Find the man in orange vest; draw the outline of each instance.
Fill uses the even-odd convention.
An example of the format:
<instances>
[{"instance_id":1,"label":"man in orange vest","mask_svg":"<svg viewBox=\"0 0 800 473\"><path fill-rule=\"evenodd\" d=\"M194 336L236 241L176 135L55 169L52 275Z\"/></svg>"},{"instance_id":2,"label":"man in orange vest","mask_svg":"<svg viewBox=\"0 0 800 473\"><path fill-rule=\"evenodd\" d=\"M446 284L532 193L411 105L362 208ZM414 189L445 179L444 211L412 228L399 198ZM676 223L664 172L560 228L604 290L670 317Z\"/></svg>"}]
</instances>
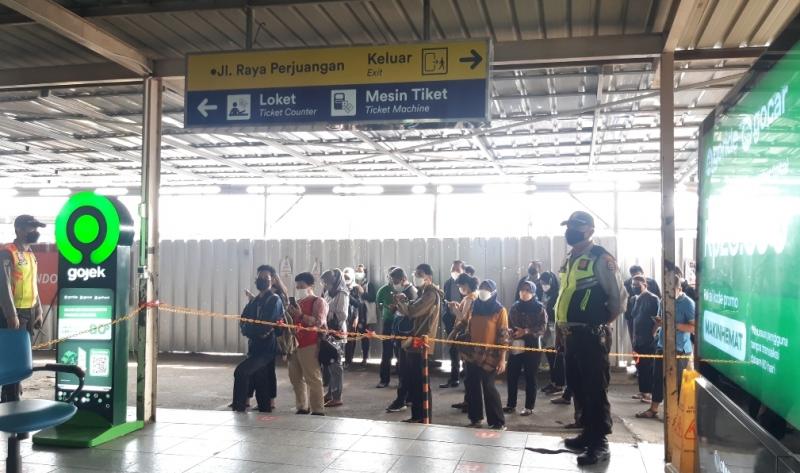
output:
<instances>
[{"instance_id":1,"label":"man in orange vest","mask_svg":"<svg viewBox=\"0 0 800 473\"><path fill-rule=\"evenodd\" d=\"M31 249L31 245L37 242L40 236L38 229L45 226L31 215L20 215L15 220L14 225L16 236L14 242L0 249L0 309L2 313L0 320L0 328L13 329L26 329L32 336L34 330L40 329L42 325L42 307L39 297L37 281L37 261ZM21 391L19 384L3 386L0 402L4 402L18 399Z\"/></svg>"}]
</instances>

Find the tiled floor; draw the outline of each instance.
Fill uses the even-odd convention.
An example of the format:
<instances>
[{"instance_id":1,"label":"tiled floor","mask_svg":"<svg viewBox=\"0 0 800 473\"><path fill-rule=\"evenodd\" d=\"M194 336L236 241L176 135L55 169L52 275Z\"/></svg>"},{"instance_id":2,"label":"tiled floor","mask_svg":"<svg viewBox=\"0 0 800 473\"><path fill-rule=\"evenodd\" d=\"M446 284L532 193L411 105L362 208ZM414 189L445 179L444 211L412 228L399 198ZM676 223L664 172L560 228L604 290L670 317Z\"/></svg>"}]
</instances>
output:
<instances>
[{"instance_id":1,"label":"tiled floor","mask_svg":"<svg viewBox=\"0 0 800 473\"><path fill-rule=\"evenodd\" d=\"M158 411L159 421L132 435L91 450L76 450L33 447L26 441L23 450L26 473L92 473L103 472L176 473L335 473L356 472L371 473L531 473L580 471L573 453L546 454L529 451L525 447L554 450L564 448L560 438L519 432L500 432L453 427L412 425L365 420L289 415L238 414L216 411L164 410ZM612 461L585 471L632 473L663 473L663 446L647 443L638 445L612 444ZM5 458L5 444L0 451Z\"/></svg>"}]
</instances>

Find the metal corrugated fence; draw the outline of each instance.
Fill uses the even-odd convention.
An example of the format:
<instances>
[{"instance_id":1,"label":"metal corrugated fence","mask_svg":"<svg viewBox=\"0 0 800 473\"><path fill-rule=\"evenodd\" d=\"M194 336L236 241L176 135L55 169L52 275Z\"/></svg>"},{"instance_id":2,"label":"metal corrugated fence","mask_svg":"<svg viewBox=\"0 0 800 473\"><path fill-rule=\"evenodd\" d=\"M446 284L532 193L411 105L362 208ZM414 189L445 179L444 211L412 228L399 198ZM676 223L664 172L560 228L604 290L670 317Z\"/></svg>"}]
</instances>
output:
<instances>
[{"instance_id":1,"label":"metal corrugated fence","mask_svg":"<svg viewBox=\"0 0 800 473\"><path fill-rule=\"evenodd\" d=\"M371 281L378 285L384 282L386 268L393 264L410 270L423 261L433 266L437 283L447 280L452 260L461 259L476 267L479 277L496 280L502 301L507 304L514 300L517 281L525 273L529 260L541 260L545 269L556 271L567 250L563 237L551 237L372 240L168 240L161 242L160 300L171 305L228 314L238 314L246 301L245 288L254 291L255 269L262 264L270 264L276 268L292 294L294 290L293 278L298 272L309 271L317 275L329 268L342 268L362 263L368 268ZM159 347L161 351L240 353L245 352L245 340L240 335L236 321L182 314L162 313L159 322ZM625 273L629 264L638 263L657 278L660 270L660 247L654 244L652 254L634 255L618 254L616 237L601 237L596 240L613 254L619 255L620 266ZM679 242L679 263L693 258L693 240L682 238ZM622 323L614 335L614 350L630 349ZM56 318L52 315L39 341L46 341L54 331ZM131 293L131 308L135 307L136 277ZM135 325L131 329L131 349L135 338ZM137 258L134 250L133 261Z\"/></svg>"}]
</instances>

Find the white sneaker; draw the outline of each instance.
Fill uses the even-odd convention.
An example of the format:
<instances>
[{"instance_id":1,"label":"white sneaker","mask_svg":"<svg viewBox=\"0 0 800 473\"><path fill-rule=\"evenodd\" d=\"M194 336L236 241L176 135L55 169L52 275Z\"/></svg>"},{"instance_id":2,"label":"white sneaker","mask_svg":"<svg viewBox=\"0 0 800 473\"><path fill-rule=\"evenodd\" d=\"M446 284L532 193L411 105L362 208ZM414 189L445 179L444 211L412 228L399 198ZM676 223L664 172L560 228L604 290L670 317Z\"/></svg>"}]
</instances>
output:
<instances>
[{"instance_id":1,"label":"white sneaker","mask_svg":"<svg viewBox=\"0 0 800 473\"><path fill-rule=\"evenodd\" d=\"M520 412L520 416L528 416L532 415L533 411L529 409L522 409Z\"/></svg>"}]
</instances>

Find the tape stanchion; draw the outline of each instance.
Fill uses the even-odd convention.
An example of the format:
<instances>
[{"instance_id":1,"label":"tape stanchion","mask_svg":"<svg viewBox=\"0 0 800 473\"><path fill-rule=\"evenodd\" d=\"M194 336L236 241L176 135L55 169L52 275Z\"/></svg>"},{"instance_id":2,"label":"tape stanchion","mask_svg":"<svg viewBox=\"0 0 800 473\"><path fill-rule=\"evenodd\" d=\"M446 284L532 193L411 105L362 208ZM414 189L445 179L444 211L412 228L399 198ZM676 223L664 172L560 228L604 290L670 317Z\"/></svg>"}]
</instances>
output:
<instances>
[{"instance_id":1,"label":"tape stanchion","mask_svg":"<svg viewBox=\"0 0 800 473\"><path fill-rule=\"evenodd\" d=\"M354 340L368 338L382 341L387 340L406 341L415 337L395 335L385 335L370 331L365 333L351 332L344 332L327 328L307 327L281 322L271 322L241 317L240 315L226 314L209 311L176 306L157 301L153 301L141 305L124 316L111 322L99 325L91 329L75 333L33 346L33 349L47 349L64 341L90 332L99 328L112 326L136 318L143 309L155 307L164 312L202 317L212 317L241 322L257 324L298 331L315 332L321 334L329 334ZM427 342L433 344L438 343L450 345L502 350L510 350L511 346L448 339L430 338L425 337ZM611 352L610 357L635 359L640 358L663 359L663 355ZM515 351L520 351L546 353L559 353L554 349L527 347L514 347ZM704 362L722 364L750 364L750 361L705 359L699 359ZM677 355L677 359L693 359L693 355Z\"/></svg>"}]
</instances>

